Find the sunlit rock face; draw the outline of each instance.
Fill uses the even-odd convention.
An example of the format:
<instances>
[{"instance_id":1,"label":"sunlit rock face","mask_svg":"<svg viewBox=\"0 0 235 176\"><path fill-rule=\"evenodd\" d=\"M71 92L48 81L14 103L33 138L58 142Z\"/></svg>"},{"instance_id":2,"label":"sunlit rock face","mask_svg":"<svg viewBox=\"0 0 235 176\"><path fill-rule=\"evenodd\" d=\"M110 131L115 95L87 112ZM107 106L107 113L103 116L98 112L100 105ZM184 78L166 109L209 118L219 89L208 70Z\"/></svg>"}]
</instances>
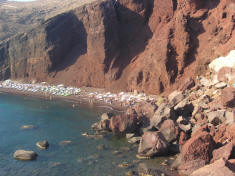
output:
<instances>
[{"instance_id":1,"label":"sunlit rock face","mask_svg":"<svg viewBox=\"0 0 235 176\"><path fill-rule=\"evenodd\" d=\"M217 57L227 55L234 45L234 2L225 0L205 1L177 1L168 0L164 1L156 0L137 1L127 0L112 1L104 0L91 1L87 4L75 5L70 5L68 10L60 10L58 15L44 19L34 28L0 42L0 79L5 79L9 78L30 80L34 79L54 83L62 83L66 85L79 86L87 86L103 88L119 91L135 91L158 94L168 90L177 89L188 78L193 78L207 70L206 65L212 60Z\"/></svg>"}]
</instances>

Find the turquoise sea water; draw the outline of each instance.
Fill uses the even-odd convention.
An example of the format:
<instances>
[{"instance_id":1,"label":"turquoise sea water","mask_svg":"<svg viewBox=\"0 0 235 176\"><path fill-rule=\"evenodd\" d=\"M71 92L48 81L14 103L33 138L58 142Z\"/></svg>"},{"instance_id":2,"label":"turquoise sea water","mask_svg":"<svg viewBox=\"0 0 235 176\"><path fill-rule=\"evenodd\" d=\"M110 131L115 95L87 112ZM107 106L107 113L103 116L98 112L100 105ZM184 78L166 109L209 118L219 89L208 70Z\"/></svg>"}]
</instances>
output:
<instances>
[{"instance_id":1,"label":"turquoise sea water","mask_svg":"<svg viewBox=\"0 0 235 176\"><path fill-rule=\"evenodd\" d=\"M137 151L137 147L129 144L123 139L116 139L110 134L99 140L90 139L80 135L89 131L91 124L97 121L99 117L106 110L96 109L80 106L72 108L72 104L60 101L50 101L25 97L0 94L0 176L109 176L120 176L125 174L128 170L138 170L138 164L135 155ZM13 154L18 149L33 150L39 155L36 161L18 161L13 158ZM42 140L49 140L50 147L46 150L41 150L36 147L35 143ZM123 162L127 162L132 164L132 168L128 169L118 168L117 165ZM21 129L21 125L33 125L35 129L25 130ZM74 143L62 146L58 143L65 140L70 140ZM149 162L157 167L164 158ZM96 149L100 144L104 145L104 150ZM121 152L117 155L113 154L116 149ZM130 149L130 151L125 150Z\"/></svg>"}]
</instances>

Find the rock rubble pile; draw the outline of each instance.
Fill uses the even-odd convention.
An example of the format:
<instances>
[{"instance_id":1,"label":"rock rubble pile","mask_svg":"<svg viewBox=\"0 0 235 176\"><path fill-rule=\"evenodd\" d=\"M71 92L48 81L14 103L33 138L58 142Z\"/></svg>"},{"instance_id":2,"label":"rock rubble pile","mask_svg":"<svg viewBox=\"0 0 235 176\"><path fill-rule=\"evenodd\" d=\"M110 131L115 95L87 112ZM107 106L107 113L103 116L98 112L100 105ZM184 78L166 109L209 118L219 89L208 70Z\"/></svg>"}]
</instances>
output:
<instances>
[{"instance_id":1,"label":"rock rubble pile","mask_svg":"<svg viewBox=\"0 0 235 176\"><path fill-rule=\"evenodd\" d=\"M98 122L106 125L99 125L94 129L111 131L116 135L126 135L129 142L131 138L137 137L141 137L140 140L136 140L139 144L137 157L143 159L172 154L176 154L177 158L172 165L172 169L177 169L180 175L188 175L195 176L208 175L210 172L214 176L220 175L233 176L235 175L235 110L235 88L234 86L235 80L232 79L235 75L228 71L235 69L235 65L227 62L226 66L219 67L217 64L222 64L214 60L210 66L211 70L206 75L197 77L194 82L192 79L187 80L180 90L173 91L168 97L162 97L155 103L148 102L131 106L123 115L111 115L103 121ZM233 52L230 52L229 58L233 57ZM234 62L234 57L228 61ZM214 172L219 168L221 172ZM230 78L221 80L221 77ZM213 69L218 67L221 69ZM224 70L223 75L221 72Z\"/></svg>"}]
</instances>

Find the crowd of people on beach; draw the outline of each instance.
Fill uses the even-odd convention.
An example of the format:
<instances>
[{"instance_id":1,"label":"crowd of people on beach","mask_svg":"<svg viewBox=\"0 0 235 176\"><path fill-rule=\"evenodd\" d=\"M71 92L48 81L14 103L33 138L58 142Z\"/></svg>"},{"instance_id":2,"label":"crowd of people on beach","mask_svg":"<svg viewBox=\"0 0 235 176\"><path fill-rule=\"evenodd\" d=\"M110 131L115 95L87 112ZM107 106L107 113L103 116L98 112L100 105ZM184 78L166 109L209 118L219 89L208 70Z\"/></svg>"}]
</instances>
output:
<instances>
[{"instance_id":1,"label":"crowd of people on beach","mask_svg":"<svg viewBox=\"0 0 235 176\"><path fill-rule=\"evenodd\" d=\"M18 81L13 80L15 81L9 79L4 81L0 82L0 88L11 89L22 92L37 93L47 95L63 96L65 97L73 95L79 98L80 97L85 97L89 99L89 103L95 100L104 102L108 104L112 104L114 102L118 102L122 104L123 105L133 105L138 102L147 101L154 101L154 97L150 96L148 96L144 93L132 92L126 92L114 93L102 91L89 91L85 88L67 87L62 84L56 85L49 85L49 84L45 82L37 83L22 83Z\"/></svg>"},{"instance_id":2,"label":"crowd of people on beach","mask_svg":"<svg viewBox=\"0 0 235 176\"><path fill-rule=\"evenodd\" d=\"M44 82L37 84L30 84L22 83L15 81L10 80L6 80L2 82L0 82L0 88L13 89L20 91L26 92L39 93L43 93L53 95L63 96L76 95L80 92L81 92L81 89L79 88L70 87L66 87L62 84L55 86L49 85L45 82Z\"/></svg>"}]
</instances>

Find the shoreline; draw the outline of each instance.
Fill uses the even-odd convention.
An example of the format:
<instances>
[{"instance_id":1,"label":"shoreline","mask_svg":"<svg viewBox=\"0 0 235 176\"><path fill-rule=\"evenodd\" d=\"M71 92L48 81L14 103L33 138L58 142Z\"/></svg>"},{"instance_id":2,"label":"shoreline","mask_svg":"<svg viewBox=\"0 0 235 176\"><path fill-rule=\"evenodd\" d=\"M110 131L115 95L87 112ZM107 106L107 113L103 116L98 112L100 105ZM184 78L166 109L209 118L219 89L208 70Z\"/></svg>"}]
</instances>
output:
<instances>
[{"instance_id":1,"label":"shoreline","mask_svg":"<svg viewBox=\"0 0 235 176\"><path fill-rule=\"evenodd\" d=\"M60 100L66 102L73 103L81 105L83 105L96 108L100 108L109 109L112 111L120 112L124 112L126 108L127 107L124 107L119 104L113 104L111 105L104 102L98 101L90 101L89 97L85 97L85 96L82 97L80 96L81 99L73 95L65 97L61 96L51 95L39 93L25 92L20 91L12 89L2 88L0 88L0 93L14 95L30 97L47 100L49 101L54 100Z\"/></svg>"},{"instance_id":2,"label":"shoreline","mask_svg":"<svg viewBox=\"0 0 235 176\"><path fill-rule=\"evenodd\" d=\"M129 92L121 92L118 94L107 92L104 89L88 87L74 88L75 89L80 89L79 93L64 96L60 95L54 95L50 93L40 92L41 91L34 92L26 90L19 90L16 88L7 87L7 88L3 86L4 82L5 81L1 82L0 83L0 93L10 94L14 95L25 96L43 99L48 100L61 100L67 102L89 106L89 107L109 109L113 111L120 112L125 112L126 109L131 106L137 103L145 102L150 101L156 101L154 95L148 96L144 95L146 94L141 94ZM12 81L10 80L11 83L15 85L15 84L24 85L24 84L16 81ZM36 86L41 85L39 84L25 84L25 85ZM53 86L51 87L56 87L53 85L48 85L48 87ZM69 86L68 89L70 89Z\"/></svg>"}]
</instances>

